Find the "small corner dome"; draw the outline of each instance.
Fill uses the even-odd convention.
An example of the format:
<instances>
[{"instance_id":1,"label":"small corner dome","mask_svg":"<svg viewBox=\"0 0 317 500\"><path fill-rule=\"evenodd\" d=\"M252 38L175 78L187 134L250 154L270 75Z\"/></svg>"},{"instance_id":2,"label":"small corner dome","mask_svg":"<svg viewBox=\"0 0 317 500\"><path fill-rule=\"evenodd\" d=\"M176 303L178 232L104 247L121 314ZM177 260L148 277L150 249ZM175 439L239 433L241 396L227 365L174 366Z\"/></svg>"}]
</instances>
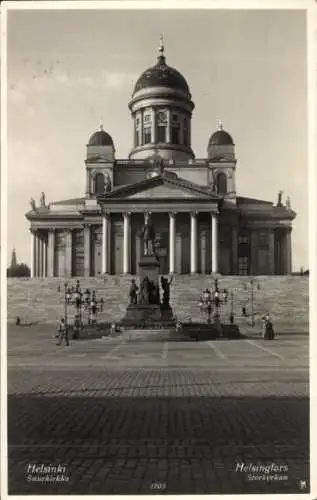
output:
<instances>
[{"instance_id":1,"label":"small corner dome","mask_svg":"<svg viewBox=\"0 0 317 500\"><path fill-rule=\"evenodd\" d=\"M214 133L211 136L208 143L208 149L213 146L223 146L232 145L233 147L234 143L233 140L230 134L224 130L223 129L221 123L218 130Z\"/></svg>"},{"instance_id":2,"label":"small corner dome","mask_svg":"<svg viewBox=\"0 0 317 500\"><path fill-rule=\"evenodd\" d=\"M112 138L108 133L104 131L102 127L97 131L90 137L88 144L88 146L110 146L114 147L113 139Z\"/></svg>"}]
</instances>

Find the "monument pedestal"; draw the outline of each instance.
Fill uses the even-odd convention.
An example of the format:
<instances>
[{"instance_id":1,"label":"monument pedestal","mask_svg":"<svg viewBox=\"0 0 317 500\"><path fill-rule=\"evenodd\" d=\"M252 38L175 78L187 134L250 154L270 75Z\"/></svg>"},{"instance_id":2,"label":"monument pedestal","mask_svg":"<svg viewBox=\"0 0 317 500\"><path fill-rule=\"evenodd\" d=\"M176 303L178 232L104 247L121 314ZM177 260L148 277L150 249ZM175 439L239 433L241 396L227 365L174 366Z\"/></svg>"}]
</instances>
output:
<instances>
[{"instance_id":1,"label":"monument pedestal","mask_svg":"<svg viewBox=\"0 0 317 500\"><path fill-rule=\"evenodd\" d=\"M126 311L124 318L122 320L123 324L135 325L139 325L156 323L160 322L162 318L161 313L160 304L129 304Z\"/></svg>"},{"instance_id":2,"label":"monument pedestal","mask_svg":"<svg viewBox=\"0 0 317 500\"><path fill-rule=\"evenodd\" d=\"M175 320L174 317L173 312L169 304L160 304L159 283L159 273L160 263L155 255L144 255L139 262L139 267L140 289L144 278L147 278L150 284L155 286L156 292L155 296L150 297L150 303L145 303L129 304L126 310L126 312L121 322L124 325L132 327L153 326L161 327L164 324L173 324Z\"/></svg>"},{"instance_id":3,"label":"monument pedestal","mask_svg":"<svg viewBox=\"0 0 317 500\"><path fill-rule=\"evenodd\" d=\"M140 258L139 265L139 272L140 284L146 276L147 277L148 277L150 281L154 281L154 282L158 283L159 273L160 264L159 261L155 255L147 255L149 256L144 256Z\"/></svg>"}]
</instances>

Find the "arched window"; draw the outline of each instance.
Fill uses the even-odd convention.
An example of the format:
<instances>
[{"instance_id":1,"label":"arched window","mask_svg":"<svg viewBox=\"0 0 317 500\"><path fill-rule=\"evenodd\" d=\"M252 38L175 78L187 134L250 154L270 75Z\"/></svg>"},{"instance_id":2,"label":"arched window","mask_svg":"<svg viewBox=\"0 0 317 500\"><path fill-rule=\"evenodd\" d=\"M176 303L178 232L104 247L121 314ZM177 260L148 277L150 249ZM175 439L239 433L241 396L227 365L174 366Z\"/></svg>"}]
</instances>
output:
<instances>
[{"instance_id":1,"label":"arched window","mask_svg":"<svg viewBox=\"0 0 317 500\"><path fill-rule=\"evenodd\" d=\"M104 175L101 173L97 173L95 177L95 191L94 189L95 194L100 194L104 193L105 189L105 182Z\"/></svg>"},{"instance_id":2,"label":"arched window","mask_svg":"<svg viewBox=\"0 0 317 500\"><path fill-rule=\"evenodd\" d=\"M217 176L217 190L218 194L226 194L227 192L227 179L226 175L222 172L220 172Z\"/></svg>"}]
</instances>

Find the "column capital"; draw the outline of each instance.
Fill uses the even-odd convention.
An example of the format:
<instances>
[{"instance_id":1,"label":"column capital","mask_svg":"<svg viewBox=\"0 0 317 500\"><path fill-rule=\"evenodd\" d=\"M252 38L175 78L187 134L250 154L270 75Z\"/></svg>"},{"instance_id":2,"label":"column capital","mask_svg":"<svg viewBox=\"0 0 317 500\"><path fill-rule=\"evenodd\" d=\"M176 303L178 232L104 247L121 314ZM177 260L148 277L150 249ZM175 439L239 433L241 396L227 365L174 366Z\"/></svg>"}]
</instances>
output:
<instances>
[{"instance_id":1,"label":"column capital","mask_svg":"<svg viewBox=\"0 0 317 500\"><path fill-rule=\"evenodd\" d=\"M127 218L131 216L131 212L129 211L125 211L127 212L123 212L123 217L126 217Z\"/></svg>"},{"instance_id":2,"label":"column capital","mask_svg":"<svg viewBox=\"0 0 317 500\"><path fill-rule=\"evenodd\" d=\"M190 211L190 216L194 218L196 218L198 216L199 212L197 210L194 210Z\"/></svg>"},{"instance_id":3,"label":"column capital","mask_svg":"<svg viewBox=\"0 0 317 500\"><path fill-rule=\"evenodd\" d=\"M176 211L170 211L169 213L169 217L172 218L176 217L177 213Z\"/></svg>"}]
</instances>

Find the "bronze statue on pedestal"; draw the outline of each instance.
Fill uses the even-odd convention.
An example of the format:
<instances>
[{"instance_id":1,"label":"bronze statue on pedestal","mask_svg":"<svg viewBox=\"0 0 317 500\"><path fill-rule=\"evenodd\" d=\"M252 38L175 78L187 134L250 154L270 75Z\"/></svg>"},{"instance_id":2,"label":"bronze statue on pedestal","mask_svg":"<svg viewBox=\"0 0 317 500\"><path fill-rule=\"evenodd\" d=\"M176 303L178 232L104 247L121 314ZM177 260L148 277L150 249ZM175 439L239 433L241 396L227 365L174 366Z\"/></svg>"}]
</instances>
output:
<instances>
[{"instance_id":1,"label":"bronze statue on pedestal","mask_svg":"<svg viewBox=\"0 0 317 500\"><path fill-rule=\"evenodd\" d=\"M144 243L144 256L149 256L154 255L154 250L155 232L154 227L152 223L150 214L146 214L145 219L145 223L142 228L142 235Z\"/></svg>"}]
</instances>

